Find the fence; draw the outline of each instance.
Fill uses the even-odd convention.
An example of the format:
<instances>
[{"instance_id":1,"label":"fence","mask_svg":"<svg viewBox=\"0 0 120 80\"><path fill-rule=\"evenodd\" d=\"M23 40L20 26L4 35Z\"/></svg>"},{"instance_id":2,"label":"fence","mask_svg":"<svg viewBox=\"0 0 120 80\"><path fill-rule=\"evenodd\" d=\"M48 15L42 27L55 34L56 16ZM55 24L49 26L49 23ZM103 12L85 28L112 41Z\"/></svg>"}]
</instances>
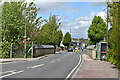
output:
<instances>
[{"instance_id":1,"label":"fence","mask_svg":"<svg viewBox=\"0 0 120 80\"><path fill-rule=\"evenodd\" d=\"M11 44L10 57L11 58L24 58L26 54L26 58L34 57L33 56L33 42L31 43L27 43L26 47L26 51L24 48L24 44Z\"/></svg>"},{"instance_id":2,"label":"fence","mask_svg":"<svg viewBox=\"0 0 120 80\"><path fill-rule=\"evenodd\" d=\"M1 58L25 58L26 55L26 58L31 58L36 57L47 54L51 54L55 53L55 49L53 45L33 45L33 41L32 43L27 43L26 46L26 51L25 49L25 45L23 44L17 44L9 43L9 46L8 43L5 45L2 45L3 48L0 48L1 51L2 49L1 53L2 53L1 57L2 56L4 55L5 56ZM4 44L4 42L2 43Z\"/></svg>"},{"instance_id":3,"label":"fence","mask_svg":"<svg viewBox=\"0 0 120 80\"><path fill-rule=\"evenodd\" d=\"M27 43L27 45L26 45L26 50L24 49L24 44L13 44L12 42L11 45L7 47L10 47L10 48L8 52L9 52L9 58L24 58L25 55L27 55L26 58L30 58L30 57L33 57L33 42L32 43ZM26 51L26 52L25 52Z\"/></svg>"}]
</instances>

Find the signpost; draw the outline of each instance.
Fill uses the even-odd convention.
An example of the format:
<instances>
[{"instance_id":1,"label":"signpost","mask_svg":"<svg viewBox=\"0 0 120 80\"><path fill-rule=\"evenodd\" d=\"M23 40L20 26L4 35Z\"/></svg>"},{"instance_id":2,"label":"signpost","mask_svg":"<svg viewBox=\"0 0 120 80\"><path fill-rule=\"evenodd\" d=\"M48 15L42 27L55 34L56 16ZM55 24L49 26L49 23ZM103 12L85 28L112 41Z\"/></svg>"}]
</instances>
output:
<instances>
[{"instance_id":1,"label":"signpost","mask_svg":"<svg viewBox=\"0 0 120 80\"><path fill-rule=\"evenodd\" d=\"M25 38L22 43L28 43L26 39L27 38Z\"/></svg>"}]
</instances>

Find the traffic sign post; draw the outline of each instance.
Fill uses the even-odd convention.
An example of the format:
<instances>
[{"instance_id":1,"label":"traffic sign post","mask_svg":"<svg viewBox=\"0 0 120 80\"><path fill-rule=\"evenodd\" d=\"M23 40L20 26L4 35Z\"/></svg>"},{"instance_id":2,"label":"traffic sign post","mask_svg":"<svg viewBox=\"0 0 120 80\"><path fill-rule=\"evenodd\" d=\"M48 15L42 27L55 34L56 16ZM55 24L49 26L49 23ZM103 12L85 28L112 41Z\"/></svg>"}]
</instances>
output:
<instances>
[{"instance_id":1,"label":"traffic sign post","mask_svg":"<svg viewBox=\"0 0 120 80\"><path fill-rule=\"evenodd\" d=\"M22 43L28 43L26 39L27 38L25 38Z\"/></svg>"}]
</instances>

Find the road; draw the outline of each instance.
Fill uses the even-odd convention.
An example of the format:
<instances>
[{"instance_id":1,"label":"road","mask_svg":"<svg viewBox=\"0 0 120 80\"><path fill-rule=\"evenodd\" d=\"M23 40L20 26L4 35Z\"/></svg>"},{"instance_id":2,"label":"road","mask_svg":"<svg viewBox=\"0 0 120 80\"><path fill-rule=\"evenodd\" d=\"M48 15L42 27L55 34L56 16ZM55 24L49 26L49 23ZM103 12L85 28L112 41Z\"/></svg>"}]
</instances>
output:
<instances>
[{"instance_id":1,"label":"road","mask_svg":"<svg viewBox=\"0 0 120 80\"><path fill-rule=\"evenodd\" d=\"M80 54L81 56L82 52L63 52L60 54L53 54L53 55L46 58L44 58L40 60L23 61L16 62L4 64L2 64L2 72L0 72L0 74L3 76L0 76L0 78L66 78L68 75L75 67L78 63L80 59Z\"/></svg>"}]
</instances>

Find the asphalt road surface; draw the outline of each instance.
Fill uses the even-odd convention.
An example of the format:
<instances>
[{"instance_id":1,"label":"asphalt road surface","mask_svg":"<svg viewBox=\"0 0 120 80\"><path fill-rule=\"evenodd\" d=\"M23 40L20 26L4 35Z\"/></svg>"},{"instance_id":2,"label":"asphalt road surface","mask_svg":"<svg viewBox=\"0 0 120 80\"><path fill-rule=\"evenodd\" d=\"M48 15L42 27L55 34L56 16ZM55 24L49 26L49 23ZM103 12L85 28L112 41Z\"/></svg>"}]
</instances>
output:
<instances>
[{"instance_id":1,"label":"asphalt road surface","mask_svg":"<svg viewBox=\"0 0 120 80\"><path fill-rule=\"evenodd\" d=\"M0 78L66 78L71 71L75 68L78 63L80 59L80 55L83 54L80 50L79 52L65 52L54 54L53 55L46 58L44 58L40 60L23 61L22 61L10 63L2 64L2 72L0 72L1 75Z\"/></svg>"}]
</instances>

